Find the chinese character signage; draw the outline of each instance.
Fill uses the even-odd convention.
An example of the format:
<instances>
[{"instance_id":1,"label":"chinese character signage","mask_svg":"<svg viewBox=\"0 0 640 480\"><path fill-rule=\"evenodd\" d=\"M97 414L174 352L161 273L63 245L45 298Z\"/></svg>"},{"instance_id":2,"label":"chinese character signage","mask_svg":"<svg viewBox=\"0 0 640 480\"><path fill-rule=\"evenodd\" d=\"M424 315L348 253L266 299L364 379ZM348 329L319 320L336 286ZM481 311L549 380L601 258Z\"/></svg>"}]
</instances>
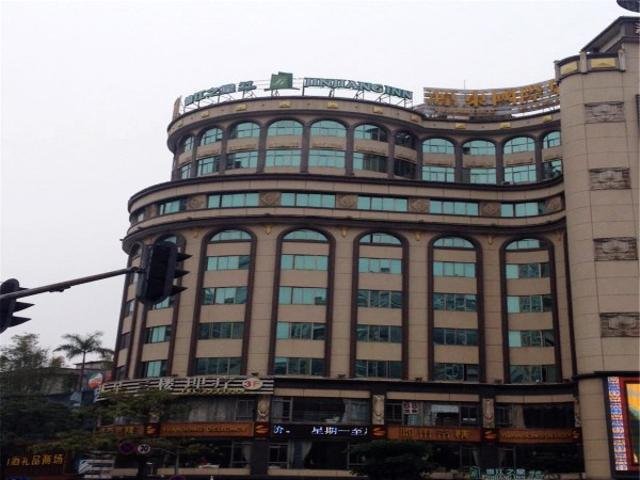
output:
<instances>
[{"instance_id":1,"label":"chinese character signage","mask_svg":"<svg viewBox=\"0 0 640 480\"><path fill-rule=\"evenodd\" d=\"M472 466L469 471L471 480L544 480L545 476L543 471L539 470L527 470L523 468L490 468L482 470L478 467Z\"/></svg>"},{"instance_id":2,"label":"chinese character signage","mask_svg":"<svg viewBox=\"0 0 640 480\"><path fill-rule=\"evenodd\" d=\"M300 424L272 423L270 435L273 438L316 439L330 439L334 438L347 439L367 439L371 436L370 427L361 425L312 424Z\"/></svg>"},{"instance_id":3,"label":"chinese character signage","mask_svg":"<svg viewBox=\"0 0 640 480\"><path fill-rule=\"evenodd\" d=\"M511 115L535 112L559 107L559 92L557 83L553 80L513 88L499 89L467 90L444 89L429 87L424 87L424 104L417 108L428 117L437 118L455 118L466 119L472 117L481 117L485 118L498 117L510 117Z\"/></svg>"},{"instance_id":4,"label":"chinese character signage","mask_svg":"<svg viewBox=\"0 0 640 480\"><path fill-rule=\"evenodd\" d=\"M526 444L543 444L566 443L574 443L579 442L581 438L580 429L574 428L557 428L535 429L502 428L498 430L498 442L503 443Z\"/></svg>"},{"instance_id":5,"label":"chinese character signage","mask_svg":"<svg viewBox=\"0 0 640 480\"><path fill-rule=\"evenodd\" d=\"M611 445L613 452L615 470L619 472L635 472L639 471L640 443L640 378L616 377L608 377L606 381L611 437Z\"/></svg>"},{"instance_id":6,"label":"chinese character signage","mask_svg":"<svg viewBox=\"0 0 640 480\"><path fill-rule=\"evenodd\" d=\"M387 437L391 440L409 440L432 441L455 442L480 442L482 438L481 428L457 427L417 427L394 425L387 426Z\"/></svg>"},{"instance_id":7,"label":"chinese character signage","mask_svg":"<svg viewBox=\"0 0 640 480\"><path fill-rule=\"evenodd\" d=\"M193 422L191 423L163 423L160 427L160 436L169 437L179 436L200 437L252 437L254 432L254 422Z\"/></svg>"},{"instance_id":8,"label":"chinese character signage","mask_svg":"<svg viewBox=\"0 0 640 480\"><path fill-rule=\"evenodd\" d=\"M65 453L53 452L44 452L36 453L24 452L20 454L9 455L6 459L5 466L5 471L7 476L33 477L59 475L63 474L67 460Z\"/></svg>"},{"instance_id":9,"label":"chinese character signage","mask_svg":"<svg viewBox=\"0 0 640 480\"><path fill-rule=\"evenodd\" d=\"M193 377L164 377L116 381L103 384L99 389L98 400L104 399L107 393L136 393L147 390L164 390L176 395L200 395L204 396L273 394L273 379L262 379L255 377L225 377L195 376Z\"/></svg>"}]
</instances>

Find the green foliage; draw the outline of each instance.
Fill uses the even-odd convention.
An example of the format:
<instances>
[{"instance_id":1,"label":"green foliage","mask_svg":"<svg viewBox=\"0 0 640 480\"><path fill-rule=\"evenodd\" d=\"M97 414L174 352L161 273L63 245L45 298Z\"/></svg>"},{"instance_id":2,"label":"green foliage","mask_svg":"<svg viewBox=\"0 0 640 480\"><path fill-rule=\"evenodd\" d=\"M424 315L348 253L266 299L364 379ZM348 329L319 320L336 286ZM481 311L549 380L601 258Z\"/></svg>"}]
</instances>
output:
<instances>
[{"instance_id":1,"label":"green foliage","mask_svg":"<svg viewBox=\"0 0 640 480\"><path fill-rule=\"evenodd\" d=\"M358 475L365 475L371 480L419 480L427 470L430 450L426 444L421 442L407 441L376 440L372 442L355 446L352 451L355 456L360 458L363 463L352 467L352 472Z\"/></svg>"}]
</instances>

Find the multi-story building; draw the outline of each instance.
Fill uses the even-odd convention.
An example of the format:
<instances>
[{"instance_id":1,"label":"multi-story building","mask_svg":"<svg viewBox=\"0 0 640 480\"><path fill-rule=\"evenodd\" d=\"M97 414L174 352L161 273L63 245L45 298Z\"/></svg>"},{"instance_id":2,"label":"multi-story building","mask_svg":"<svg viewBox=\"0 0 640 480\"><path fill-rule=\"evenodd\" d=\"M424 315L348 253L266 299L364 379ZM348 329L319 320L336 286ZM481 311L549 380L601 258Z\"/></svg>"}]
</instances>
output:
<instances>
[{"instance_id":1,"label":"multi-story building","mask_svg":"<svg viewBox=\"0 0 640 480\"><path fill-rule=\"evenodd\" d=\"M600 479L637 476L638 430L632 420L638 416L638 44L635 17L620 17L576 55L555 63L555 79L523 87L470 91L425 88L423 103L412 108L408 91L373 83L273 75L269 90L251 82L223 85L177 100L168 130L168 147L174 155L170 181L147 188L130 198L131 225L123 242L132 266L139 265L141 247L167 239L192 256L184 262L183 293L149 308L136 301L132 277L125 286L116 357L116 380L102 388L134 391L144 385L172 391L190 406L188 416L160 426L160 436L194 436L219 449L203 470L186 460L180 474L246 478L312 476L331 478L350 475L350 445L378 438L419 440L432 444L433 477L449 478L473 468L519 468ZM291 96L286 88L303 88Z\"/></svg>"}]
</instances>

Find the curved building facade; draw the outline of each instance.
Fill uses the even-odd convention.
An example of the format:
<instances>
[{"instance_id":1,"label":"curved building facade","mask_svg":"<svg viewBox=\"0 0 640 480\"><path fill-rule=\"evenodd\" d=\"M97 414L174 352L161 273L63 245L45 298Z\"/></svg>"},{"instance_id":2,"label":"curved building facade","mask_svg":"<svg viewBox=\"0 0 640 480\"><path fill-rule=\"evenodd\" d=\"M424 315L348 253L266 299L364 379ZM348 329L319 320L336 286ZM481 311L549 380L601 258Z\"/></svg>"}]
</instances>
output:
<instances>
[{"instance_id":1,"label":"curved building facade","mask_svg":"<svg viewBox=\"0 0 640 480\"><path fill-rule=\"evenodd\" d=\"M178 110L168 128L168 146L173 154L171 181L144 189L129 200L131 224L123 244L131 266L139 265L141 246L167 239L192 257L184 262L183 292L149 308L136 301L133 277L125 285L116 352L115 381L102 386L103 390L168 389L190 408L184 417L158 426L160 435L197 437L218 449L219 455L204 466L185 458L181 474L245 478L312 476L328 478L348 476L350 467L359 460L349 453L351 445L379 438L420 440L431 443L435 477L443 478L495 468L511 468L558 473L570 478L586 470L588 478L623 478L637 470L637 434L626 423L618 436L615 400L630 412L638 379L638 184L637 40L626 34L634 20L623 16L575 56L556 63L556 81L501 93L430 91L425 104L412 107L353 98L274 94L192 105ZM479 113L485 104L518 105L536 93L560 101L531 113ZM468 114L451 108L460 98ZM624 461L613 445L626 446Z\"/></svg>"}]
</instances>

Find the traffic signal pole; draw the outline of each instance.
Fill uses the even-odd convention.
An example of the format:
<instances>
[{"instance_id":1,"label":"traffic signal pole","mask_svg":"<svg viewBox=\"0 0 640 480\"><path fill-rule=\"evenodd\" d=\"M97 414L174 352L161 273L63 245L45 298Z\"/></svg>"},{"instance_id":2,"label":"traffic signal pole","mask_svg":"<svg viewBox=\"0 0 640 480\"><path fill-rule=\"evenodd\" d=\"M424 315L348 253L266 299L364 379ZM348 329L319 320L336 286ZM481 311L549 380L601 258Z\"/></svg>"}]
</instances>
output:
<instances>
[{"instance_id":1,"label":"traffic signal pole","mask_svg":"<svg viewBox=\"0 0 640 480\"><path fill-rule=\"evenodd\" d=\"M61 292L73 286L92 282L129 273L136 273L142 271L142 269L138 267L129 267L129 268L117 270L79 278L35 288L25 289L5 294L0 294L0 302L21 298L47 292Z\"/></svg>"}]
</instances>

